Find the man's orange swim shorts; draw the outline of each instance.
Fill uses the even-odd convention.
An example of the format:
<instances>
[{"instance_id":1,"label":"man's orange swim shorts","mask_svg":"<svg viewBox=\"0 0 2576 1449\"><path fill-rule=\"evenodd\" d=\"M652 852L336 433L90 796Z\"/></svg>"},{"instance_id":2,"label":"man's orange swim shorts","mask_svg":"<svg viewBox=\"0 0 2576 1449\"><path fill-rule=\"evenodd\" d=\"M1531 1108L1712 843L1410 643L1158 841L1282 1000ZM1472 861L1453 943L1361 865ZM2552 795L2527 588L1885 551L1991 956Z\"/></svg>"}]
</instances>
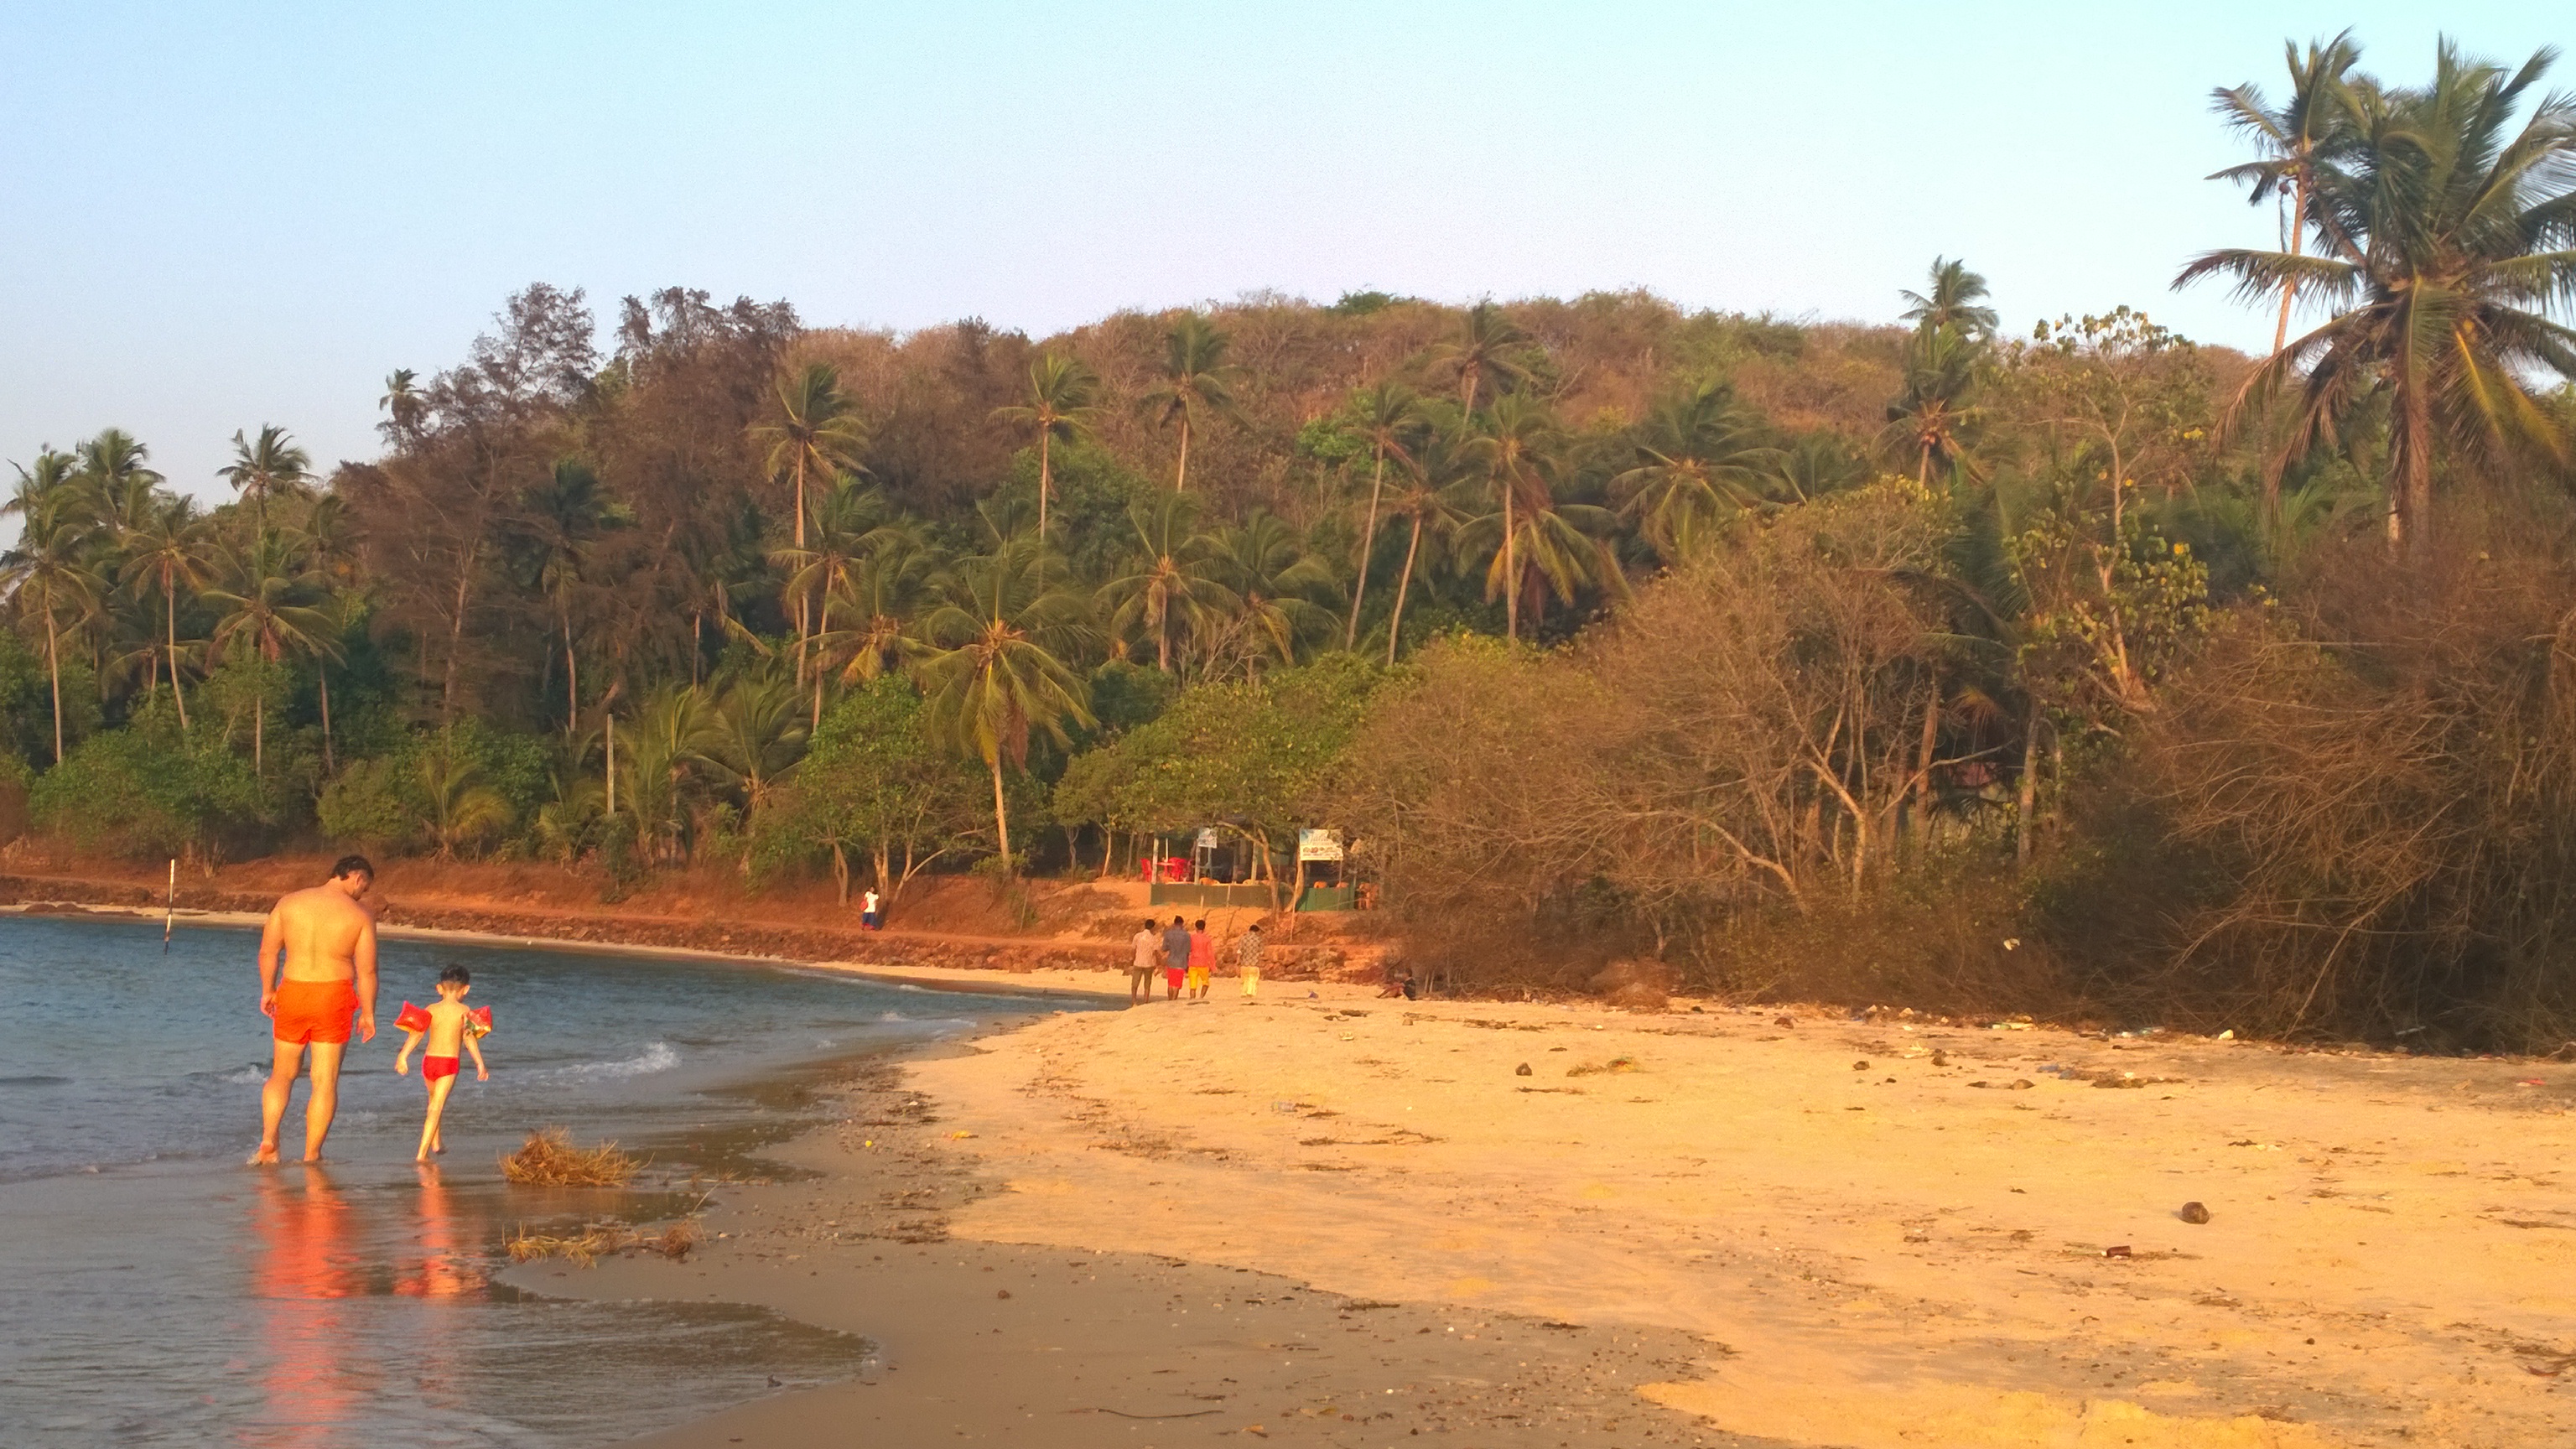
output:
<instances>
[{"instance_id":1,"label":"man's orange swim shorts","mask_svg":"<svg viewBox=\"0 0 2576 1449\"><path fill-rule=\"evenodd\" d=\"M281 979L273 1001L275 1041L299 1045L311 1043L344 1044L349 1041L358 1001L352 982Z\"/></svg>"}]
</instances>

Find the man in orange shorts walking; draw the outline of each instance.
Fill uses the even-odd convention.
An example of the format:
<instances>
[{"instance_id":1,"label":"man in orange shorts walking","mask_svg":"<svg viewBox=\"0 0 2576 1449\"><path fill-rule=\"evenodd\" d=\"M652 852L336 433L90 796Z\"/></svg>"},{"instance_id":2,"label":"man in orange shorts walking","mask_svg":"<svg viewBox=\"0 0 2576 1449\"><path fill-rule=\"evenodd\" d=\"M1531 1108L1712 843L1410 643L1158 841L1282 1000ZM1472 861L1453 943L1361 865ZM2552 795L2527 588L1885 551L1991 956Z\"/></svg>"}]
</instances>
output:
<instances>
[{"instance_id":1,"label":"man in orange shorts walking","mask_svg":"<svg viewBox=\"0 0 2576 1449\"><path fill-rule=\"evenodd\" d=\"M258 952L262 1012L273 1019L273 1063L262 1093L262 1138L252 1164L276 1163L280 1125L307 1049L311 1054L304 1161L317 1162L336 1111L337 1078L354 1019L362 1042L375 1034L376 942L373 914L358 903L373 882L373 866L362 856L350 855L338 860L327 883L283 896L266 920Z\"/></svg>"}]
</instances>

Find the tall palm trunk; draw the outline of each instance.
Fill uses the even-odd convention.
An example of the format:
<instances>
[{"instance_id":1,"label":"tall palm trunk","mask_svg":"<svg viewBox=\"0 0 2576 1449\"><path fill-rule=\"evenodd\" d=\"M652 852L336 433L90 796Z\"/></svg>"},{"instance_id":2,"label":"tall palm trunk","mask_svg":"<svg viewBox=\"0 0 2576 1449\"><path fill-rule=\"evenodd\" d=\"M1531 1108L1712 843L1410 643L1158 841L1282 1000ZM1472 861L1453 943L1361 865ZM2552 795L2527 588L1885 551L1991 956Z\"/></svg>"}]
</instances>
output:
<instances>
[{"instance_id":1,"label":"tall palm trunk","mask_svg":"<svg viewBox=\"0 0 2576 1449\"><path fill-rule=\"evenodd\" d=\"M1414 570L1422 529L1422 518L1416 513L1411 522L1411 534L1399 580L1398 591L1390 619L1387 662L1391 667L1396 659L1402 614L1406 603L1410 577Z\"/></svg>"},{"instance_id":2,"label":"tall palm trunk","mask_svg":"<svg viewBox=\"0 0 2576 1449\"><path fill-rule=\"evenodd\" d=\"M2293 203L2289 229L2288 250L2293 259L2302 256L2304 219L2308 201L2308 184L2303 174L2293 188ZM2276 333L2273 353L2277 356L2284 348L2298 283L2295 273L2285 280L2282 299L2276 323Z\"/></svg>"},{"instance_id":3,"label":"tall palm trunk","mask_svg":"<svg viewBox=\"0 0 2576 1449\"><path fill-rule=\"evenodd\" d=\"M1516 533L1512 487L1507 483L1504 490L1504 539L1506 604L1507 612L1507 641L1517 642L1517 599L1520 583L1517 566Z\"/></svg>"},{"instance_id":4,"label":"tall palm trunk","mask_svg":"<svg viewBox=\"0 0 2576 1449\"><path fill-rule=\"evenodd\" d=\"M1929 688L1919 751L1913 803L1912 834L1919 850L1928 839L1931 784L1930 772L1936 748L1941 709L1941 683L1936 675Z\"/></svg>"},{"instance_id":5,"label":"tall palm trunk","mask_svg":"<svg viewBox=\"0 0 2576 1449\"><path fill-rule=\"evenodd\" d=\"M175 633L175 580L165 569L165 615L167 627L168 653L167 660L169 677L173 686L174 700L183 732L189 727L185 706L184 694L177 671L177 647Z\"/></svg>"},{"instance_id":6,"label":"tall palm trunk","mask_svg":"<svg viewBox=\"0 0 2576 1449\"><path fill-rule=\"evenodd\" d=\"M333 752L332 731L327 679L327 663L317 658L317 675L326 777L337 773Z\"/></svg>"},{"instance_id":7,"label":"tall palm trunk","mask_svg":"<svg viewBox=\"0 0 2576 1449\"><path fill-rule=\"evenodd\" d=\"M794 545L801 555L806 546L806 454L800 449L795 462L795 499ZM807 662L807 647L810 631L806 596L801 590L796 597L796 620L798 631L797 672L799 682L803 680Z\"/></svg>"},{"instance_id":8,"label":"tall palm trunk","mask_svg":"<svg viewBox=\"0 0 2576 1449\"><path fill-rule=\"evenodd\" d=\"M51 685L54 743L54 763L59 766L64 754L62 712L59 673L59 651L56 621L49 598L47 602L46 619L48 634L48 666Z\"/></svg>"},{"instance_id":9,"label":"tall palm trunk","mask_svg":"<svg viewBox=\"0 0 2576 1449\"><path fill-rule=\"evenodd\" d=\"M1176 477L1176 492L1186 492L1186 476L1191 436L1191 426L1188 412L1183 410L1179 426L1179 450Z\"/></svg>"},{"instance_id":10,"label":"tall palm trunk","mask_svg":"<svg viewBox=\"0 0 2576 1449\"><path fill-rule=\"evenodd\" d=\"M446 660L442 688L442 727L452 726L458 686L458 669L462 651L462 638L474 569L478 562L481 539L477 539L467 550L461 563L455 596L449 653Z\"/></svg>"},{"instance_id":11,"label":"tall palm trunk","mask_svg":"<svg viewBox=\"0 0 2576 1449\"><path fill-rule=\"evenodd\" d=\"M1373 549L1374 530L1377 519L1381 497L1385 456L1384 447L1381 443L1376 450L1370 507L1365 527L1351 614L1346 630L1346 651L1355 647L1357 630Z\"/></svg>"},{"instance_id":12,"label":"tall palm trunk","mask_svg":"<svg viewBox=\"0 0 2576 1449\"><path fill-rule=\"evenodd\" d=\"M565 649L567 665L567 736L571 735L577 727L579 690L577 657L569 624L568 610L559 603L558 609Z\"/></svg>"},{"instance_id":13,"label":"tall palm trunk","mask_svg":"<svg viewBox=\"0 0 2576 1449\"><path fill-rule=\"evenodd\" d=\"M1003 778L998 751L988 761L991 774L998 840L1005 879L1015 878L1008 827Z\"/></svg>"},{"instance_id":14,"label":"tall palm trunk","mask_svg":"<svg viewBox=\"0 0 2576 1449\"><path fill-rule=\"evenodd\" d=\"M1042 424L1040 437L1041 469L1039 507L1039 533L1042 544L1047 537L1049 501L1051 490L1050 448L1051 438L1051 429Z\"/></svg>"}]
</instances>

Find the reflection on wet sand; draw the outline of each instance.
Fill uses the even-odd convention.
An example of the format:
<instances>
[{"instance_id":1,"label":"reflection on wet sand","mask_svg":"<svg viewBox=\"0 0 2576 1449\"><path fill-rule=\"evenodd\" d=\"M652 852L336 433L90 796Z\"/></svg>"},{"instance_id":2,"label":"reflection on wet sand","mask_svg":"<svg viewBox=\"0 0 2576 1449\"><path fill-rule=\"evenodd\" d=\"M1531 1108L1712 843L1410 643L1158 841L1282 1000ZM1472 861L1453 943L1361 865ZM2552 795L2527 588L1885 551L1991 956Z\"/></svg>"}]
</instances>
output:
<instances>
[{"instance_id":1,"label":"reflection on wet sand","mask_svg":"<svg viewBox=\"0 0 2576 1449\"><path fill-rule=\"evenodd\" d=\"M344 1442L345 1427L354 1422L376 1375L351 1354L351 1345L363 1341L349 1320L350 1301L366 1293L365 1266L358 1252L365 1226L361 1215L318 1164L262 1173L252 1208L252 1239L257 1245L251 1277L261 1354L257 1372L265 1402L259 1420L243 1428L238 1442L279 1449Z\"/></svg>"}]
</instances>

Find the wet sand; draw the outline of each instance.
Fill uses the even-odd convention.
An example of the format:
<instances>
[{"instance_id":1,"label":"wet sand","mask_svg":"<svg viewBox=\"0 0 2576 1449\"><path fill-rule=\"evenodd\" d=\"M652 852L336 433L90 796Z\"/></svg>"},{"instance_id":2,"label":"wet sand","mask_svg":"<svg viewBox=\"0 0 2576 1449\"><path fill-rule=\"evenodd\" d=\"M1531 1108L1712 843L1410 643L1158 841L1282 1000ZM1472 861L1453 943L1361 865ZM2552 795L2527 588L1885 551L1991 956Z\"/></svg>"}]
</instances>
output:
<instances>
[{"instance_id":1,"label":"wet sand","mask_svg":"<svg viewBox=\"0 0 2576 1449\"><path fill-rule=\"evenodd\" d=\"M685 1265L629 1263L526 1280L541 1291L748 1301L883 1339L883 1364L862 1383L770 1399L648 1443L838 1444L863 1423L916 1443L984 1435L1034 1443L1177 1443L1217 1432L1357 1445L1439 1434L1456 1443L1760 1442L1863 1446L2521 1445L2576 1442L2576 1213L2564 1167L2576 1142L2576 1066L2308 1053L2202 1040L2116 1040L1710 1008L1649 1015L1545 1006L1385 1001L1357 988L1295 986L1247 1007L1223 979L1210 1003L1050 1017L919 1063L798 1153L822 1180L727 1195L709 1216L712 1251Z\"/></svg>"}]
</instances>

